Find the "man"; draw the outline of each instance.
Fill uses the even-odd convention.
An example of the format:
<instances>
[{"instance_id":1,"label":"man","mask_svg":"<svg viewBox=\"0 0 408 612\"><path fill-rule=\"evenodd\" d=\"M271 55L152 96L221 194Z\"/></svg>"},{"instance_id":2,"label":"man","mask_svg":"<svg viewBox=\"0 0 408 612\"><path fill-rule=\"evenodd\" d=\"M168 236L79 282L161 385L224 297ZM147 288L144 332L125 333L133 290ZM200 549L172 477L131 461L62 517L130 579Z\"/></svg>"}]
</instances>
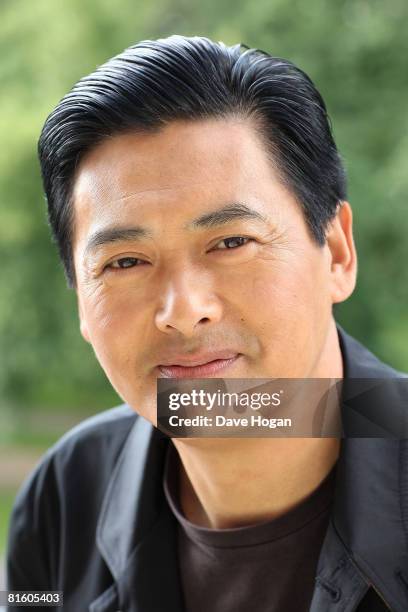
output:
<instances>
[{"instance_id":1,"label":"man","mask_svg":"<svg viewBox=\"0 0 408 612\"><path fill-rule=\"evenodd\" d=\"M64 591L64 610L155 612L166 611L367 611L408 609L406 441L377 438L168 438L156 429L156 379L161 378L396 378L401 375L381 362L336 325L331 308L354 292L357 264L343 168L330 131L324 102L307 75L286 60L204 39L174 36L133 46L77 83L47 119L40 138L39 151L51 227L64 264L69 285L77 292L81 332L125 404L82 422L50 449L20 491L13 510L8 549L8 589ZM345 434L356 435L347 425Z\"/></svg>"}]
</instances>

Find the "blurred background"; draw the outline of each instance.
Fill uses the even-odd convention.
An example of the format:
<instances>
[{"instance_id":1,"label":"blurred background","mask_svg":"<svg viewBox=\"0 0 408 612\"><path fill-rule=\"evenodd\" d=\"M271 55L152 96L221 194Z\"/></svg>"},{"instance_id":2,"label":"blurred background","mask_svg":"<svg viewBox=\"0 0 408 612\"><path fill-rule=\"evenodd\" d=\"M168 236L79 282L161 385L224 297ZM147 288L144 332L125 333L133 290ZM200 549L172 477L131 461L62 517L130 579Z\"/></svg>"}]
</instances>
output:
<instances>
[{"instance_id":1,"label":"blurred background","mask_svg":"<svg viewBox=\"0 0 408 612\"><path fill-rule=\"evenodd\" d=\"M292 60L310 75L327 103L333 125L335 138L348 170L350 200L354 210L355 236L359 257L359 285L352 297L337 309L337 321L393 367L408 370L408 169L408 3L404 0L259 0L157 0L153 1L109 0L0 0L0 121L1 127L0 172L0 560L4 554L8 517L15 493L40 456L61 434L85 417L121 403L97 363L90 346L83 341L79 333L74 291L68 290L48 229L35 147L44 120L59 100L78 79L137 40L178 34L205 35L228 44L240 42Z\"/></svg>"}]
</instances>

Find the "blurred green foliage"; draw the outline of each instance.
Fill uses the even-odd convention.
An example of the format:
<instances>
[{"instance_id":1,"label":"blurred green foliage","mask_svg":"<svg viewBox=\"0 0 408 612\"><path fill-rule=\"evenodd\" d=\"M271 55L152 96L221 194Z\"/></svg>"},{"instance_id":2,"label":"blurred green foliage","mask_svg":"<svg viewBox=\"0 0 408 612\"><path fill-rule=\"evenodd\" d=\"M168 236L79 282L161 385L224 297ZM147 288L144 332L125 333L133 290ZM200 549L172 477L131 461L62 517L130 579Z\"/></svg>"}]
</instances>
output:
<instances>
[{"instance_id":1,"label":"blurred green foliage","mask_svg":"<svg viewBox=\"0 0 408 612\"><path fill-rule=\"evenodd\" d=\"M359 256L359 283L353 297L336 310L338 320L353 334L394 366L408 371L408 220L406 199L408 195L408 104L407 35L408 5L406 0L377 1L373 0L256 0L211 0L194 3L187 0L156 0L152 2L97 0L36 0L35 4L22 0L3 0L0 6L1 20L0 54L0 124L2 132L0 190L0 253L1 257L0 336L1 355L0 396L2 413L23 418L28 410L40 407L45 410L76 409L90 413L121 402L103 375L89 346L79 337L75 293L68 290L48 229L36 155L36 141L46 116L66 92L79 79L125 47L140 40L174 34L203 35L232 44L241 41L293 61L311 76L327 102L336 140L348 168L350 200L354 210L356 240Z\"/></svg>"},{"instance_id":2,"label":"blurred green foliage","mask_svg":"<svg viewBox=\"0 0 408 612\"><path fill-rule=\"evenodd\" d=\"M0 488L0 556L3 555L6 548L7 535L9 519L13 502L16 494L16 490L1 490Z\"/></svg>"}]
</instances>

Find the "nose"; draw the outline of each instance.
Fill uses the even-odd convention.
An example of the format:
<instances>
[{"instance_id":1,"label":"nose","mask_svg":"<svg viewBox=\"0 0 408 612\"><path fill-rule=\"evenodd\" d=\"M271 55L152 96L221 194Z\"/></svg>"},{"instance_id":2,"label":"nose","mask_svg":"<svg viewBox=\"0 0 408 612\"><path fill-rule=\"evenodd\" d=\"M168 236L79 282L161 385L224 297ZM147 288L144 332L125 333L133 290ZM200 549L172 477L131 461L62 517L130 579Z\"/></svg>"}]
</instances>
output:
<instances>
[{"instance_id":1,"label":"nose","mask_svg":"<svg viewBox=\"0 0 408 612\"><path fill-rule=\"evenodd\" d=\"M188 270L184 268L176 274L173 273L172 278L167 280L160 301L160 305L155 315L155 324L159 330L170 335L179 333L186 337L194 337L203 325L219 322L222 316L222 305L219 297L215 295L210 281L203 273L196 270Z\"/></svg>"}]
</instances>

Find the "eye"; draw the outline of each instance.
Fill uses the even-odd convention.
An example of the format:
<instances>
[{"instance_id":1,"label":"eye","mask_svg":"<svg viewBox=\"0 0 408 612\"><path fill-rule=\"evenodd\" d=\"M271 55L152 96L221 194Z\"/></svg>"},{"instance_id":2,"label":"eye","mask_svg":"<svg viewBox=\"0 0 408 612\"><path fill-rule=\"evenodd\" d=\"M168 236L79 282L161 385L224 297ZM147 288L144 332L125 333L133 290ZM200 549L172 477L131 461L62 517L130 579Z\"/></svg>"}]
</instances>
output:
<instances>
[{"instance_id":1,"label":"eye","mask_svg":"<svg viewBox=\"0 0 408 612\"><path fill-rule=\"evenodd\" d=\"M105 269L116 269L114 270L122 269L126 269L145 264L146 262L140 259L133 257L125 257L114 260L105 266Z\"/></svg>"},{"instance_id":2,"label":"eye","mask_svg":"<svg viewBox=\"0 0 408 612\"><path fill-rule=\"evenodd\" d=\"M235 249L239 247L243 246L253 239L240 236L235 236L233 237L229 237L224 239L219 242L215 246L220 245L224 245L215 250L228 250Z\"/></svg>"}]
</instances>

